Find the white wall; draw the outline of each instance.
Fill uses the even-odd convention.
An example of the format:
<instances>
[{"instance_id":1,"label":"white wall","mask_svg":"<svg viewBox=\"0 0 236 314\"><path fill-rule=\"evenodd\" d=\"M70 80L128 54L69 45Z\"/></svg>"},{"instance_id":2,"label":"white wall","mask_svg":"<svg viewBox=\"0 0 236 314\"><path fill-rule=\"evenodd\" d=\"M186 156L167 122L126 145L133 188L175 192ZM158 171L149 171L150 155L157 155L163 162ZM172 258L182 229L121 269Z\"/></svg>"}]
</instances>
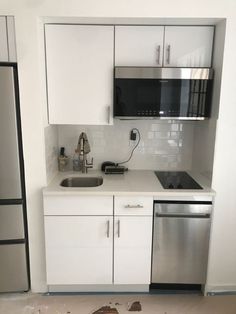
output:
<instances>
[{"instance_id":1,"label":"white wall","mask_svg":"<svg viewBox=\"0 0 236 314\"><path fill-rule=\"evenodd\" d=\"M215 142L215 136L219 111L219 104L221 88L221 82L224 50L225 30L226 24L224 19L216 25L215 30L214 48L213 55L214 81L214 87L213 92L212 103L211 118L200 123L195 124L194 136L193 155L193 162L192 160L193 170L194 170L203 174L207 176L211 181L212 177L213 165Z\"/></svg>"},{"instance_id":2,"label":"white wall","mask_svg":"<svg viewBox=\"0 0 236 314\"><path fill-rule=\"evenodd\" d=\"M43 135L45 95L42 95L42 64L39 51L42 33L39 21L41 16L55 16L134 17L181 17L195 18L200 17L218 17L227 18L224 66L222 76L222 84L220 110L217 128L216 144L213 177L213 186L217 192L211 246L208 282L210 287L225 287L230 286L236 289L236 250L235 246L236 230L235 226L236 216L236 200L235 185L236 169L235 165L236 103L235 93L236 87L235 73L236 69L236 43L235 39L236 27L236 0L183 0L176 1L148 0L63 0L1 0L0 7L0 15L14 15L16 19L16 32L19 67L20 91L23 129L23 140L25 156L26 180L29 227L32 291L45 291L45 273L42 204L41 188L46 184L46 173L44 149L44 133Z\"/></svg>"},{"instance_id":3,"label":"white wall","mask_svg":"<svg viewBox=\"0 0 236 314\"><path fill-rule=\"evenodd\" d=\"M81 132L86 132L91 148L91 152L89 158L94 157L94 169L100 168L102 162L107 160L117 162L121 162L128 159L133 148L137 141L131 143L129 139L130 132L132 128L138 128L141 135L141 139L139 145L135 150L132 159L124 165L130 169L157 169L164 170L168 169L173 170L192 169L192 163L193 136L194 126L194 122L183 122L170 120L160 121L156 120L130 121L122 121L115 119L113 126L58 126L59 136L59 147L64 146L67 154L73 157L78 142L78 138Z\"/></svg>"}]
</instances>

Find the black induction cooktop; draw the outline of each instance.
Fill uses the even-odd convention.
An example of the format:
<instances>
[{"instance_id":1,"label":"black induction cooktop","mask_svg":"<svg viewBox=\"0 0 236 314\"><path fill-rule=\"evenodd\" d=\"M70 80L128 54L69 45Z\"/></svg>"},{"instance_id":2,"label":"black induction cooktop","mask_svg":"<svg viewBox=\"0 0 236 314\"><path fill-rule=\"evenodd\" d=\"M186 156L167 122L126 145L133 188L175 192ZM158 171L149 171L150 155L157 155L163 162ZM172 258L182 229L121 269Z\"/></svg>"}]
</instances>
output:
<instances>
[{"instance_id":1,"label":"black induction cooktop","mask_svg":"<svg viewBox=\"0 0 236 314\"><path fill-rule=\"evenodd\" d=\"M160 182L164 189L203 189L187 172L181 171L155 171L155 173Z\"/></svg>"}]
</instances>

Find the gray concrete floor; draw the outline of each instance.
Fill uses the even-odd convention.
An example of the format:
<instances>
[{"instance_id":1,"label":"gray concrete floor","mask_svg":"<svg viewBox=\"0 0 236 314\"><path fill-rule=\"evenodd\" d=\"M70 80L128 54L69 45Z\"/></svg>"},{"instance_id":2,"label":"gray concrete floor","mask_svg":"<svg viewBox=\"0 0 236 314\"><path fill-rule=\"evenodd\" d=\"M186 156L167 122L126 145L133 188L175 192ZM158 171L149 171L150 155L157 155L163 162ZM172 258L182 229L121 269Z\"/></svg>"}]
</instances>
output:
<instances>
[{"instance_id":1,"label":"gray concrete floor","mask_svg":"<svg viewBox=\"0 0 236 314\"><path fill-rule=\"evenodd\" d=\"M119 314L130 313L165 314L236 314L236 295L228 296L230 295L205 297L193 294L163 295L144 295L140 294L136 295L119 295L115 294L103 295L66 295L48 296L37 294L25 293L27 294L4 294L0 295L0 313L3 314L91 314L96 310L105 305L109 305L116 308ZM135 301L140 301L142 308L142 312L128 312L128 304L129 304Z\"/></svg>"}]
</instances>

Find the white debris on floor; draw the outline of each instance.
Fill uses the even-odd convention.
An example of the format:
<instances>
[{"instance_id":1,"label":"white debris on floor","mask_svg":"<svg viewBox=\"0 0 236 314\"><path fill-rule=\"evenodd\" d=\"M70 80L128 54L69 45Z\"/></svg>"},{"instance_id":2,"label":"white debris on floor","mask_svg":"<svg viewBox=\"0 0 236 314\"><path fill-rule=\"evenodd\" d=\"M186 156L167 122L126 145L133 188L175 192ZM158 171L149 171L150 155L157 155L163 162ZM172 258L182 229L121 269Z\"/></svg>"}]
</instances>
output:
<instances>
[{"instance_id":1,"label":"white debris on floor","mask_svg":"<svg viewBox=\"0 0 236 314\"><path fill-rule=\"evenodd\" d=\"M0 294L0 314L94 314L129 314L129 313L152 314L236 314L236 295L224 295L220 296L204 297L200 295L192 294L166 295L136 294L124 294L120 295L116 294L110 294L86 295L82 294L74 295L47 295L27 293L22 294ZM102 307L112 311L99 312Z\"/></svg>"}]
</instances>

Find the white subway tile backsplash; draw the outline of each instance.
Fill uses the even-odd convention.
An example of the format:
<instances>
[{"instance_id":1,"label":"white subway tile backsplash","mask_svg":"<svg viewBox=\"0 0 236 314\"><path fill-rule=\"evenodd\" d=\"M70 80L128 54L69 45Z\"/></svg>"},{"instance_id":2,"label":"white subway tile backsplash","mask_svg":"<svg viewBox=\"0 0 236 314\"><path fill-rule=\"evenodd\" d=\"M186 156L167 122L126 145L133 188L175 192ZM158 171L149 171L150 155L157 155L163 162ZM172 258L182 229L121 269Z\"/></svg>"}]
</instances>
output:
<instances>
[{"instance_id":1,"label":"white subway tile backsplash","mask_svg":"<svg viewBox=\"0 0 236 314\"><path fill-rule=\"evenodd\" d=\"M152 124L151 127L151 131L157 131L158 129L158 128L157 124Z\"/></svg>"},{"instance_id":2,"label":"white subway tile backsplash","mask_svg":"<svg viewBox=\"0 0 236 314\"><path fill-rule=\"evenodd\" d=\"M168 144L172 147L177 147L178 145L178 141L174 140L168 140Z\"/></svg>"},{"instance_id":3,"label":"white subway tile backsplash","mask_svg":"<svg viewBox=\"0 0 236 314\"><path fill-rule=\"evenodd\" d=\"M133 148L138 141L130 141L129 136L132 128L138 128L141 135L141 140L136 150L134 151L132 159L125 165L131 169L173 169L178 170L187 169L191 169L194 122L183 122L172 120L160 120L154 123L149 120L134 121L122 121L114 119L114 126L91 126L69 125L61 125L57 127L58 131L58 146L64 146L68 155L73 156L75 148L77 147L78 138L81 132L86 132L90 143L91 151L88 157L94 157L94 168L100 168L102 162L108 160L116 162L121 162L128 159Z\"/></svg>"},{"instance_id":4,"label":"white subway tile backsplash","mask_svg":"<svg viewBox=\"0 0 236 314\"><path fill-rule=\"evenodd\" d=\"M153 139L154 137L154 132L150 131L149 133L148 131L148 139Z\"/></svg>"},{"instance_id":5,"label":"white subway tile backsplash","mask_svg":"<svg viewBox=\"0 0 236 314\"><path fill-rule=\"evenodd\" d=\"M178 131L179 129L179 125L174 123L171 125L171 130L174 131Z\"/></svg>"}]
</instances>

